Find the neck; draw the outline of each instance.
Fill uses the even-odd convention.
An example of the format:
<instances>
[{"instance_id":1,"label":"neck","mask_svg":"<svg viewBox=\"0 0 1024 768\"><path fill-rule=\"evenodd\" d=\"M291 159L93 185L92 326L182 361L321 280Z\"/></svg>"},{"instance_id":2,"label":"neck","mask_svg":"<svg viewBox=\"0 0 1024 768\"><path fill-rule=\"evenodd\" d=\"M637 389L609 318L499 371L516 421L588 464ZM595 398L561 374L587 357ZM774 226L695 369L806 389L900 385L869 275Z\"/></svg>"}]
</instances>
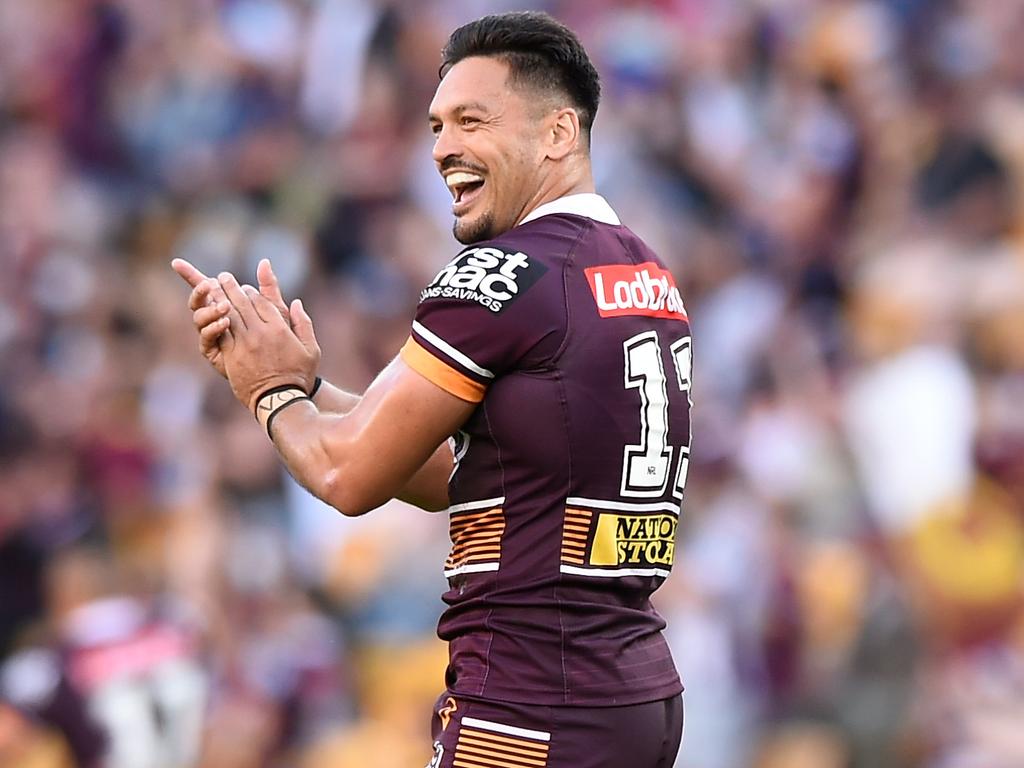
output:
<instances>
[{"instance_id":1,"label":"neck","mask_svg":"<svg viewBox=\"0 0 1024 768\"><path fill-rule=\"evenodd\" d=\"M590 166L587 164L568 173L551 174L540 184L536 192L526 203L517 219L518 224L536 208L547 203L565 196L583 193L592 193L596 191Z\"/></svg>"}]
</instances>

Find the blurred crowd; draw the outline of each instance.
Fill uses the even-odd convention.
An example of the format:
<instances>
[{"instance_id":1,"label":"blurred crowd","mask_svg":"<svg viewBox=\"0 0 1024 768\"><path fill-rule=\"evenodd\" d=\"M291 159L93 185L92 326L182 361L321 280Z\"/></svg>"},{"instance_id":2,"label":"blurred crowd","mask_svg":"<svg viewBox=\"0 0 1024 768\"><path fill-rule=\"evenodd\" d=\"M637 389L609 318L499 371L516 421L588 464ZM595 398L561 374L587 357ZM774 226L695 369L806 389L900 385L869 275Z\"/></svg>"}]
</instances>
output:
<instances>
[{"instance_id":1,"label":"blurred crowd","mask_svg":"<svg viewBox=\"0 0 1024 768\"><path fill-rule=\"evenodd\" d=\"M303 296L324 350L323 377L359 392L405 340L419 290L458 248L450 233L450 197L432 166L426 114L445 37L460 22L513 5L485 0L0 0L0 767L237 768L418 767L429 760L428 712L441 689L446 650L434 635L447 539L446 520L395 503L360 520L343 519L293 485L253 419L198 355L183 285L167 266L174 255L252 281L258 259L271 257L287 297ZM694 438L675 572L657 597L687 690L682 768L1004 768L1024 765L1024 60L1024 4L993 0L568 0L517 4L550 11L579 32L604 79L593 144L598 190L668 262L683 289L695 337ZM65 704L88 712L101 734L84 733L81 716L52 714ZM69 679L86 695L68 698Z\"/></svg>"}]
</instances>

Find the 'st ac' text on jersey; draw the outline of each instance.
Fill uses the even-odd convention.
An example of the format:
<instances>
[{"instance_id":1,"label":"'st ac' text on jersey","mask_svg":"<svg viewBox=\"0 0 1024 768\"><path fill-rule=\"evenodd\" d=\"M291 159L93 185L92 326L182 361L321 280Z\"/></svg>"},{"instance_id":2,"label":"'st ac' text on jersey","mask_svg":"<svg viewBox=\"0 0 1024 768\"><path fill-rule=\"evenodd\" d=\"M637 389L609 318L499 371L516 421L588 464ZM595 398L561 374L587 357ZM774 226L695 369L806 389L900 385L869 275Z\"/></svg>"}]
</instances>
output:
<instances>
[{"instance_id":1,"label":"'st ac' text on jersey","mask_svg":"<svg viewBox=\"0 0 1024 768\"><path fill-rule=\"evenodd\" d=\"M684 305L671 275L657 256L617 219L601 198L591 195L594 214L560 211L529 220L497 238L467 249L445 266L424 292L402 357L410 366L454 395L480 404L452 443L457 465L449 484L451 551L444 568L450 584L438 634L450 644L449 691L465 696L544 705L623 705L667 698L683 690L661 630L666 626L649 599L671 571L689 455L690 333Z\"/></svg>"}]
</instances>

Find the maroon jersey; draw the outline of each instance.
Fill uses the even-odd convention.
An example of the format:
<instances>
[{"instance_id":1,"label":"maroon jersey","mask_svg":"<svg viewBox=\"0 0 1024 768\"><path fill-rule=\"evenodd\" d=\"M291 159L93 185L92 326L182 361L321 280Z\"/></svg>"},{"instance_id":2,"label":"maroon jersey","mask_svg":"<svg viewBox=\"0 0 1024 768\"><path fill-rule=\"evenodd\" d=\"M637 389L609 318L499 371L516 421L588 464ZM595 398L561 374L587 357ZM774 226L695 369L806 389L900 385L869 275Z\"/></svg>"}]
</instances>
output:
<instances>
[{"instance_id":1,"label":"maroon jersey","mask_svg":"<svg viewBox=\"0 0 1024 768\"><path fill-rule=\"evenodd\" d=\"M77 608L66 621L59 646L22 651L0 667L0 704L5 700L34 720L39 720L63 733L79 767L152 768L193 765L198 758L208 681L197 657L196 637L176 623L157 616L129 597L98 599Z\"/></svg>"},{"instance_id":2,"label":"maroon jersey","mask_svg":"<svg viewBox=\"0 0 1024 768\"><path fill-rule=\"evenodd\" d=\"M449 484L452 551L444 567L451 586L438 632L450 645L449 690L462 696L545 705L623 705L664 699L683 690L661 631L665 625L649 598L669 574L673 561L676 529L688 461L689 436L690 334L685 311L671 275L656 255L618 219L602 198L587 193L554 200L496 239L469 247L447 264L423 292L411 335L401 354L406 363L455 396L480 404L454 440L456 467Z\"/></svg>"}]
</instances>

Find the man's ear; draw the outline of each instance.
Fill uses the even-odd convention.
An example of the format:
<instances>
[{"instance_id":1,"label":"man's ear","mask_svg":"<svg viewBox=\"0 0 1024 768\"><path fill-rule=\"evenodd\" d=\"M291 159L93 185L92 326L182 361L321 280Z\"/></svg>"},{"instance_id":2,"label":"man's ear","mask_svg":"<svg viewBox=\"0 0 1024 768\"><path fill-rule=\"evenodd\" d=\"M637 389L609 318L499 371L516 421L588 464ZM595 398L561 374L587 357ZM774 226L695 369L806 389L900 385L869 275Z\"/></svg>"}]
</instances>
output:
<instances>
[{"instance_id":1,"label":"man's ear","mask_svg":"<svg viewBox=\"0 0 1024 768\"><path fill-rule=\"evenodd\" d=\"M560 160L574 151L580 142L582 135L579 117L575 109L571 108L563 108L549 115L550 135L550 142L546 152L549 159Z\"/></svg>"}]
</instances>

